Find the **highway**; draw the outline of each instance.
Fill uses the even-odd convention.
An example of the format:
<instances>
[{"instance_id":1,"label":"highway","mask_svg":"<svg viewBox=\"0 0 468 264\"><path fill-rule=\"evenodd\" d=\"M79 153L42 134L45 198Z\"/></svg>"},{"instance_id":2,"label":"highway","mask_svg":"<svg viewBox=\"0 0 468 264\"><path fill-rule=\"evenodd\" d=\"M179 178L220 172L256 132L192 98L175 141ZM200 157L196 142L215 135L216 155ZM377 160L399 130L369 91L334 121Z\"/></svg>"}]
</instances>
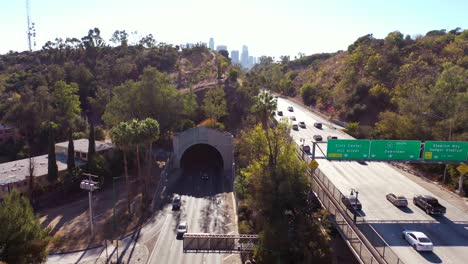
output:
<instances>
[{"instance_id":1,"label":"highway","mask_svg":"<svg viewBox=\"0 0 468 264\"><path fill-rule=\"evenodd\" d=\"M183 253L183 240L180 238L176 238L176 229L180 221L186 221L188 225L188 232L198 232L227 234L237 232L237 224L234 219L234 213L228 203L232 201L232 192L225 191L224 183L221 175L217 175L211 170L208 180L201 178L199 171L184 172L179 178L177 182L172 189L165 192L166 200L168 201L160 213L158 219L162 222L157 241L147 262L156 264L163 263L204 263L241 263L239 254L197 253ZM180 210L172 210L172 206L170 202L175 193L181 196L182 204Z\"/></svg>"},{"instance_id":2,"label":"highway","mask_svg":"<svg viewBox=\"0 0 468 264\"><path fill-rule=\"evenodd\" d=\"M363 207L361 214L373 227L405 264L418 263L468 263L468 214L438 196L422 187L390 165L383 162L367 162L363 163L344 161L327 161L321 151L326 155L326 144L318 144L320 149L316 149L316 155L320 170L324 173L343 194L349 194L352 188L359 190L359 198ZM344 133L341 128L328 122L304 107L289 100L279 97L278 102L278 111L283 111L283 117L276 115L275 119L280 120L285 117L289 120L289 116L296 116L296 122L304 121L307 125L306 129L301 128L297 131L291 129L291 135L297 144L301 145L301 138L306 139L305 144L312 148L313 135L321 135L326 142L329 135L336 136L340 139L352 139L352 137ZM418 194L428 194L437 198L441 204L447 207L447 215L439 217L432 217L426 214L412 203L412 197ZM403 240L401 234L402 230L414 230L423 232L434 242L434 252L418 253ZM403 195L409 200L408 209L398 209L386 200L385 195L392 192L398 195ZM323 129L318 129L313 126L313 122L323 122ZM287 111L287 106L293 106L294 112Z\"/></svg>"}]
</instances>

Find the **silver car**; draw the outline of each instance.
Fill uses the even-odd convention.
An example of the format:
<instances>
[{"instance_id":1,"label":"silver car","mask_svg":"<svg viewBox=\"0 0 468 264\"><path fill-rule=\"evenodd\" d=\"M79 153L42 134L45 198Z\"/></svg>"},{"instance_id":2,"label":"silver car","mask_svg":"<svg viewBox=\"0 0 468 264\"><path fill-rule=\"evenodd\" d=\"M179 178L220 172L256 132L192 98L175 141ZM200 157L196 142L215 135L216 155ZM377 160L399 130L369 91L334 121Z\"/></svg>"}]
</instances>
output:
<instances>
[{"instance_id":1,"label":"silver car","mask_svg":"<svg viewBox=\"0 0 468 264\"><path fill-rule=\"evenodd\" d=\"M386 199L392 203L394 205L398 207L407 207L408 203L407 199L403 196L398 196L393 193L390 193L386 195Z\"/></svg>"}]
</instances>

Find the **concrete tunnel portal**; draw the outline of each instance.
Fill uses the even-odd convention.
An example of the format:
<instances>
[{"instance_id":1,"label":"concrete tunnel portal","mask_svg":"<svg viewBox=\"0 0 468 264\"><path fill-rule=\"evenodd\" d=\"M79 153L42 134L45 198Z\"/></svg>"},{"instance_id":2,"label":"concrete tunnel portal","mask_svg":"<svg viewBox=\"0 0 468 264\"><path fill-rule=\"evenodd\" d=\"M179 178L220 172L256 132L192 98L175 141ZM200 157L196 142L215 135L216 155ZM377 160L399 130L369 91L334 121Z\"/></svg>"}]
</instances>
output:
<instances>
[{"instance_id":1,"label":"concrete tunnel portal","mask_svg":"<svg viewBox=\"0 0 468 264\"><path fill-rule=\"evenodd\" d=\"M172 162L173 168L187 170L192 170L215 169L216 171L227 179L233 179L234 174L233 139L233 135L229 133L220 131L203 126L199 127L196 127L174 135L173 140L173 154Z\"/></svg>"}]
</instances>

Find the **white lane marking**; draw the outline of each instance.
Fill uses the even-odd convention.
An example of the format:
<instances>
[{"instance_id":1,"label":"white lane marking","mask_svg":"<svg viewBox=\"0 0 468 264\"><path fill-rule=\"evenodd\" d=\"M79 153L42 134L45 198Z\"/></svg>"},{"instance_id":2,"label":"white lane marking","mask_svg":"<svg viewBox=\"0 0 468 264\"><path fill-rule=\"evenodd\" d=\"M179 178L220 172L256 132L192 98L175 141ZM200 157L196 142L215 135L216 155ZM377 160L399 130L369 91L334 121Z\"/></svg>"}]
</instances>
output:
<instances>
[{"instance_id":1,"label":"white lane marking","mask_svg":"<svg viewBox=\"0 0 468 264\"><path fill-rule=\"evenodd\" d=\"M148 263L151 263L152 258L160 242L162 237L163 237L163 233L161 231L158 238L158 239L152 251L149 260L148 258ZM162 226L161 230L163 230L164 231L168 229L166 228L165 230L164 227L165 226L167 221L169 218L170 214L169 213L166 217L166 218Z\"/></svg>"},{"instance_id":2,"label":"white lane marking","mask_svg":"<svg viewBox=\"0 0 468 264\"><path fill-rule=\"evenodd\" d=\"M235 255L233 254L231 254L223 258L223 260L226 260L231 257Z\"/></svg>"}]
</instances>

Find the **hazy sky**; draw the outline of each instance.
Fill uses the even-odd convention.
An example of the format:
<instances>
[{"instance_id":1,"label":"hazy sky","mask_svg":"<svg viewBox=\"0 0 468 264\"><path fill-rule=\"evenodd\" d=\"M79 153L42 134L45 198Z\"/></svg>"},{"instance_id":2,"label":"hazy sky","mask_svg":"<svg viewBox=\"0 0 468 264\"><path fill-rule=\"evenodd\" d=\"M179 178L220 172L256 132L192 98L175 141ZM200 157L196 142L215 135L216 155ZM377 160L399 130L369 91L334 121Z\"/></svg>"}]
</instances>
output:
<instances>
[{"instance_id":1,"label":"hazy sky","mask_svg":"<svg viewBox=\"0 0 468 264\"><path fill-rule=\"evenodd\" d=\"M289 55L293 56L300 52L307 54L343 50L360 36L371 33L378 38L383 38L390 32L397 30L406 35L424 34L430 30L441 29L468 28L468 0L390 0L386 1L376 0L282 0L164 0L30 0L32 21L36 23L37 39L36 49L41 49L45 42L60 37L84 37L90 28L98 27L107 42L114 30L138 31L137 38L151 33L157 41L175 44L183 44L189 42L208 42L210 37L215 38L215 45L224 44L228 46L228 50L240 50L243 44L247 45L251 54L255 56L266 55L274 56ZM27 49L27 26L25 0L0 0L0 30L2 37L0 41L0 55L10 50L22 51Z\"/></svg>"}]
</instances>

